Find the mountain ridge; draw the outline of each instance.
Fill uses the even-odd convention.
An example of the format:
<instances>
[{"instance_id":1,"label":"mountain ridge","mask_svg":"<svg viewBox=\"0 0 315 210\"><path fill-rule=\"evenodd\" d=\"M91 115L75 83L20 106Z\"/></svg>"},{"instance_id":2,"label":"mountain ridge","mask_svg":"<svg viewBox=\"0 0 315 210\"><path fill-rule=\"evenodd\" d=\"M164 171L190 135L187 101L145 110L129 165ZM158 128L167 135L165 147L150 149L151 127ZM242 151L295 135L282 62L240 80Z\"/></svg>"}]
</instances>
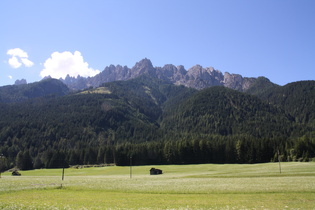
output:
<instances>
[{"instance_id":1,"label":"mountain ridge","mask_svg":"<svg viewBox=\"0 0 315 210\"><path fill-rule=\"evenodd\" d=\"M25 83L16 85L12 85L4 86L0 87L0 102L4 103L8 103L21 102L30 99L42 97L53 96L62 96L66 95L70 93L70 90L65 84L58 80L50 78L49 78L36 82L27 84Z\"/></svg>"},{"instance_id":2,"label":"mountain ridge","mask_svg":"<svg viewBox=\"0 0 315 210\"><path fill-rule=\"evenodd\" d=\"M79 76L77 78L68 76L64 79L59 79L63 82L71 89L76 90L82 90L91 87L95 88L107 82L120 81L120 80L124 81L135 78L144 74L156 78L170 82L177 85L182 85L199 90L209 87L216 86L222 86L241 91L245 91L251 87L251 85L258 79L253 77L243 77L243 75L226 72L224 74L220 71L210 67L205 68L198 64L186 70L183 65L176 66L172 64L167 64L162 67L154 67L152 63L149 59L145 58L135 64L131 69L126 66L116 65L117 66L112 65L105 67L103 71L93 77L86 78Z\"/></svg>"}]
</instances>

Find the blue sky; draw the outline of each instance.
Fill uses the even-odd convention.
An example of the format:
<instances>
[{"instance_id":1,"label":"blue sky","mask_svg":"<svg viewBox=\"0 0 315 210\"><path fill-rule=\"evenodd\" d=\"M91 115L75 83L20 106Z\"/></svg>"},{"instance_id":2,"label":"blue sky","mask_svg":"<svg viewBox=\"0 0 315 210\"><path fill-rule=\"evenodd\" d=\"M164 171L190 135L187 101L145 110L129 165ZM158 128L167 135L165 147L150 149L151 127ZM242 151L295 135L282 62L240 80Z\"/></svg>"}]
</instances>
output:
<instances>
[{"instance_id":1,"label":"blue sky","mask_svg":"<svg viewBox=\"0 0 315 210\"><path fill-rule=\"evenodd\" d=\"M0 4L0 86L14 84L15 80L24 78L29 82L39 81L45 76L49 74L55 77L63 77L67 74L73 75L92 76L98 73L111 64L126 65L131 68L137 62L144 58L149 58L155 66L162 66L166 64L183 65L187 69L197 64L206 67L212 67L223 72L236 73L246 77L265 76L273 82L281 85L300 80L315 80L315 0L204 0L110 0L51 0L39 1L35 0L21 1L2 0Z\"/></svg>"}]
</instances>

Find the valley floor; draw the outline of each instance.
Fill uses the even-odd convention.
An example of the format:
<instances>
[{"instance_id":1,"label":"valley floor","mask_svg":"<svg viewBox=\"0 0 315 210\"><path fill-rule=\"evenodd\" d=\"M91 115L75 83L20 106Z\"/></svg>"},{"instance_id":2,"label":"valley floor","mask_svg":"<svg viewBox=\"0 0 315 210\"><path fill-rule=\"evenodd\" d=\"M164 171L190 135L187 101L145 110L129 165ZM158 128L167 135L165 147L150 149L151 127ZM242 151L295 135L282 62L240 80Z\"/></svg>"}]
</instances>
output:
<instances>
[{"instance_id":1,"label":"valley floor","mask_svg":"<svg viewBox=\"0 0 315 210\"><path fill-rule=\"evenodd\" d=\"M22 177L13 177L7 172L2 174L0 181L0 209L7 209L315 209L315 163L308 163L293 162L289 163L281 163L281 174L278 163L254 164L250 165L228 164L177 165L143 166L124 167L111 166L107 167L75 169L71 168L65 170L65 180L61 181L62 169L45 169L29 171L21 171ZM152 166L163 170L163 175L149 175L149 171Z\"/></svg>"}]
</instances>

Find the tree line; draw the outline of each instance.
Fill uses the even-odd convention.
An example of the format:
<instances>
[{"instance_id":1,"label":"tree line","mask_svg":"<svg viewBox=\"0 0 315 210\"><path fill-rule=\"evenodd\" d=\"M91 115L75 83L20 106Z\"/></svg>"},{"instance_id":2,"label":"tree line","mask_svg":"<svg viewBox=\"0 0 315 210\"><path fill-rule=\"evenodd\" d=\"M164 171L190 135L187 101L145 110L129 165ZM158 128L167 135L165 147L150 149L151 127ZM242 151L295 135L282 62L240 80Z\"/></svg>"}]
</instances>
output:
<instances>
[{"instance_id":1,"label":"tree line","mask_svg":"<svg viewBox=\"0 0 315 210\"><path fill-rule=\"evenodd\" d=\"M190 137L178 140L170 140L135 143L126 142L114 145L104 145L100 147L87 147L80 149L54 149L50 148L35 155L35 151L31 148L19 152L14 160L17 167L23 170L28 170L38 168L57 168L68 167L72 165L116 164L114 165L125 166L130 164L130 157L133 165L149 165L172 164L190 164L213 163L260 163L274 161L278 161L278 151L280 154L281 161L314 161L315 153L315 142L313 136L315 133L310 133L299 138L288 141L284 138L266 139L258 139L248 136L233 136L225 137L216 135L209 137L200 137L198 138ZM10 168L10 157L5 157L2 161L2 169Z\"/></svg>"}]
</instances>

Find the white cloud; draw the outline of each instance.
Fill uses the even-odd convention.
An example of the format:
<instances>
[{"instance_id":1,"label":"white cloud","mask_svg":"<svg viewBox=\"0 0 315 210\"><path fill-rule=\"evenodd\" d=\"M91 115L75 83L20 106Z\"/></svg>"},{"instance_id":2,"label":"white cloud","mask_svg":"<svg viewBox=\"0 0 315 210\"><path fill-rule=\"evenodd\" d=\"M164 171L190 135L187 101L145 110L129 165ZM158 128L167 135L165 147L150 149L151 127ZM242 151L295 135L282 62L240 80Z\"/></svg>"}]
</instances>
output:
<instances>
[{"instance_id":1,"label":"white cloud","mask_svg":"<svg viewBox=\"0 0 315 210\"><path fill-rule=\"evenodd\" d=\"M47 59L43 65L44 65L44 69L40 72L40 76L43 78L47 76L50 76L57 79L62 78L64 79L67 75L69 75L73 77L77 77L79 75L84 77L93 76L101 72L99 70L95 70L91 68L87 67L90 65L86 62L84 62L84 60L80 52L79 51L75 51L73 55L70 51L66 51L64 52L56 52L52 53L50 58Z\"/></svg>"},{"instance_id":2,"label":"white cloud","mask_svg":"<svg viewBox=\"0 0 315 210\"><path fill-rule=\"evenodd\" d=\"M14 78L10 75L7 77L10 79Z\"/></svg>"},{"instance_id":3,"label":"white cloud","mask_svg":"<svg viewBox=\"0 0 315 210\"><path fill-rule=\"evenodd\" d=\"M21 58L22 63L27 67L29 67L33 66L34 63L26 58Z\"/></svg>"},{"instance_id":4,"label":"white cloud","mask_svg":"<svg viewBox=\"0 0 315 210\"><path fill-rule=\"evenodd\" d=\"M17 68L21 67L22 63L19 61L17 57L14 56L10 58L8 62L11 67L13 68Z\"/></svg>"},{"instance_id":5,"label":"white cloud","mask_svg":"<svg viewBox=\"0 0 315 210\"><path fill-rule=\"evenodd\" d=\"M9 55L21 57L25 57L27 58L28 56L26 52L19 48L13 48L15 49L11 49L7 51L8 56Z\"/></svg>"},{"instance_id":6,"label":"white cloud","mask_svg":"<svg viewBox=\"0 0 315 210\"><path fill-rule=\"evenodd\" d=\"M26 52L19 48L15 48L7 51L7 55L13 56L8 60L9 65L13 68L18 68L22 66L23 64L27 67L30 67L34 65L34 63L28 59L28 54Z\"/></svg>"}]
</instances>

